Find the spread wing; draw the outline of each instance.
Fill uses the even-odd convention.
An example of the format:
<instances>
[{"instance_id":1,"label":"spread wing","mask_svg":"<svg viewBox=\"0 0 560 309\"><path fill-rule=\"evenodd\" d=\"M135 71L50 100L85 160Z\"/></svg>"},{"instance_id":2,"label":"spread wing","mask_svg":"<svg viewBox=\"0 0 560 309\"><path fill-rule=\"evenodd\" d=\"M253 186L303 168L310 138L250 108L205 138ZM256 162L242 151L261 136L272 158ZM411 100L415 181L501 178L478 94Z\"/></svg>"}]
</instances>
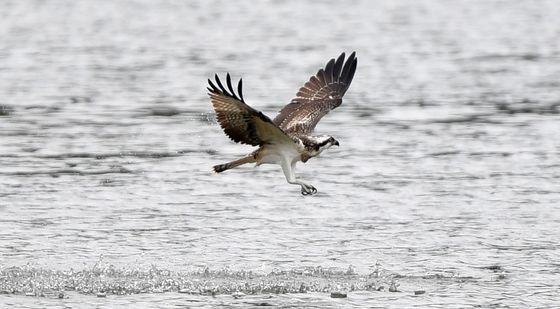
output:
<instances>
[{"instance_id":1,"label":"spread wing","mask_svg":"<svg viewBox=\"0 0 560 309\"><path fill-rule=\"evenodd\" d=\"M265 115L249 106L244 101L242 91L242 81L240 78L237 88L237 95L232 86L229 72L226 77L226 83L227 89L223 86L217 75L215 75L215 81L217 86L209 79L208 93L217 116L217 120L227 136L236 142L256 146L266 144L271 144L288 141L292 143L292 139L289 137Z\"/></svg>"},{"instance_id":2,"label":"spread wing","mask_svg":"<svg viewBox=\"0 0 560 309\"><path fill-rule=\"evenodd\" d=\"M336 60L333 58L327 63L324 69L320 69L316 75L311 77L299 90L295 98L278 113L273 122L289 134L308 134L312 132L321 118L331 110L339 106L342 102L342 98L349 87L354 75L357 64L357 59L354 51L345 62L345 53L342 53Z\"/></svg>"}]
</instances>

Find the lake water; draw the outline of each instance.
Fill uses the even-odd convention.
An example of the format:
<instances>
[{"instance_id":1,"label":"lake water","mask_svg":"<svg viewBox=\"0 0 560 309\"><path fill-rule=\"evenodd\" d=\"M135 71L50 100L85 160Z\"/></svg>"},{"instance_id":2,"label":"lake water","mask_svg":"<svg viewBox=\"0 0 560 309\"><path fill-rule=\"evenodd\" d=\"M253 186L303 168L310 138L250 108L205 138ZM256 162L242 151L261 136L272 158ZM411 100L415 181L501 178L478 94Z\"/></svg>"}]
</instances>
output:
<instances>
[{"instance_id":1,"label":"lake water","mask_svg":"<svg viewBox=\"0 0 560 309\"><path fill-rule=\"evenodd\" d=\"M519 308L560 306L560 28L559 1L281 1L7 1L0 7L0 307L36 308L193 307L440 308ZM332 57L356 50L359 68L342 106L323 119L315 131L335 136L342 144L299 166L297 174L320 190L315 196L302 197L299 187L287 184L279 166L244 167L216 175L210 168L249 153L252 148L230 142L216 123L205 89L207 78L230 71L235 79L243 76L245 101L272 117L293 97L299 87Z\"/></svg>"}]
</instances>

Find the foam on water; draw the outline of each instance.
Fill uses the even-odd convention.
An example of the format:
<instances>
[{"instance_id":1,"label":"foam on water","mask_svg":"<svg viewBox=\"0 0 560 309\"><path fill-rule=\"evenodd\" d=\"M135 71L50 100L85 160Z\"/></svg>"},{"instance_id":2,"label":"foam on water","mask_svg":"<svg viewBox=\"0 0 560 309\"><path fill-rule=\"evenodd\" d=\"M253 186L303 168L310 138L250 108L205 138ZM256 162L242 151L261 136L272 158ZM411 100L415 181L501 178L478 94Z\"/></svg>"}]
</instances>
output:
<instances>
[{"instance_id":1,"label":"foam on water","mask_svg":"<svg viewBox=\"0 0 560 309\"><path fill-rule=\"evenodd\" d=\"M199 295L238 294L275 294L321 292L350 292L362 290L379 291L388 290L391 285L396 286L394 275L388 274L382 275L379 269L368 275L358 275L350 266L346 271L335 269L325 269L321 267L307 267L285 271L275 270L265 274L242 270L236 271L228 269L214 270L206 268L197 271L183 272L158 269L156 265L146 268L127 269L99 263L90 269L57 271L37 268L29 266L11 267L0 270L0 294L32 295L42 297L61 298L67 292L75 291L80 293L100 296L148 293L174 292Z\"/></svg>"}]
</instances>

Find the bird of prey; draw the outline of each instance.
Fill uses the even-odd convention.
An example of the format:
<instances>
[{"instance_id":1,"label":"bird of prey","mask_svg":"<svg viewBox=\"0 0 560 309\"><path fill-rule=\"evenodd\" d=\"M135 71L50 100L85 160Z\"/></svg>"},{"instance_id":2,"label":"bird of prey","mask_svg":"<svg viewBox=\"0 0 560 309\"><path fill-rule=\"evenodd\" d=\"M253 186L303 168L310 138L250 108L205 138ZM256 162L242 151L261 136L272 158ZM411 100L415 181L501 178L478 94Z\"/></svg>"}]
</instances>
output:
<instances>
[{"instance_id":1,"label":"bird of prey","mask_svg":"<svg viewBox=\"0 0 560 309\"><path fill-rule=\"evenodd\" d=\"M317 193L316 187L295 177L295 166L298 161L306 162L311 158L317 156L322 152L334 145L339 146L339 142L331 136L319 135L313 135L314 128L322 117L342 103L342 98L351 84L357 65L357 59L354 52L345 60L345 52L336 59L332 59L303 85L289 104L282 108L277 116L272 120L261 112L246 104L242 92L242 80L240 79L237 86L237 93L232 85L231 78L227 72L225 87L216 73L215 83L208 79L209 86L208 91L218 122L227 136L236 142L260 147L251 153L237 160L214 166L214 172L219 173L248 163L265 164L277 164L281 166L288 183L301 186L301 194L310 195Z\"/></svg>"}]
</instances>

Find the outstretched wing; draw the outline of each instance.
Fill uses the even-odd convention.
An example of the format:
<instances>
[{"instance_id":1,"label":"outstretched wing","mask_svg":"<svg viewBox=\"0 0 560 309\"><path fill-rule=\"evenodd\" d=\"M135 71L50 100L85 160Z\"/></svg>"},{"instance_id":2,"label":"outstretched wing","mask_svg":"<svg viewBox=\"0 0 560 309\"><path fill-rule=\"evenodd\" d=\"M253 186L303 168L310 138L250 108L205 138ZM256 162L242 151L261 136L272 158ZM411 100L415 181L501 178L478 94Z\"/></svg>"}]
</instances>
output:
<instances>
[{"instance_id":1,"label":"outstretched wing","mask_svg":"<svg viewBox=\"0 0 560 309\"><path fill-rule=\"evenodd\" d=\"M208 89L212 104L217 116L217 120L227 136L236 142L256 146L266 144L272 144L281 142L292 141L282 130L271 121L269 117L247 105L244 101L242 91L242 81L240 78L237 88L237 95L232 86L229 72L226 77L226 83L227 89L223 86L217 75L215 75L215 81L217 86L208 78L209 85Z\"/></svg>"},{"instance_id":2,"label":"outstretched wing","mask_svg":"<svg viewBox=\"0 0 560 309\"><path fill-rule=\"evenodd\" d=\"M320 69L316 75L311 77L299 90L295 98L278 113L273 122L289 134L308 134L312 132L321 118L331 110L339 106L342 102L342 98L349 87L354 75L357 64L357 59L354 51L345 62L345 53L342 53L336 60L333 58L327 63L324 69Z\"/></svg>"}]
</instances>

